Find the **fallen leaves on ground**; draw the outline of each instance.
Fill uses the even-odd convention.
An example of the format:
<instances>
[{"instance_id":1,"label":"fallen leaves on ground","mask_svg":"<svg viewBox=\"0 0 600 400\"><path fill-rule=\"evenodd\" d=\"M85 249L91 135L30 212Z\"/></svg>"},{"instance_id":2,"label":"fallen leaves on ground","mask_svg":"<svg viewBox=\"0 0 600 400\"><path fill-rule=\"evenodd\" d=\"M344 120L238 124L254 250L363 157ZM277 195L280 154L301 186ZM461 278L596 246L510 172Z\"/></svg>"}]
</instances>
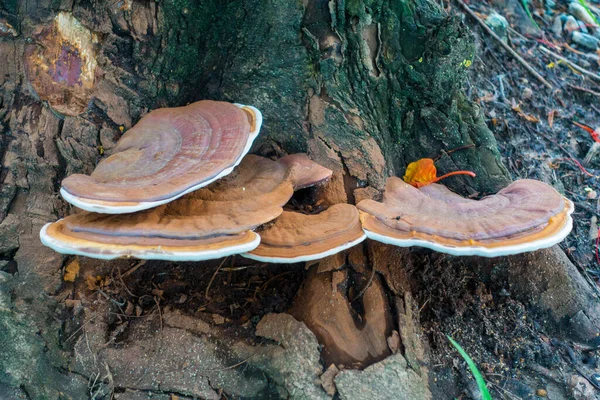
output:
<instances>
[{"instance_id":1,"label":"fallen leaves on ground","mask_svg":"<svg viewBox=\"0 0 600 400\"><path fill-rule=\"evenodd\" d=\"M511 109L516 112L522 118L530 122L537 123L541 120L537 117L533 115L529 114L526 113L521 110L521 104L516 102L513 98L511 101Z\"/></svg>"},{"instance_id":2,"label":"fallen leaves on ground","mask_svg":"<svg viewBox=\"0 0 600 400\"><path fill-rule=\"evenodd\" d=\"M77 258L75 258L69 263L65 269L65 271L63 277L64 281L69 282L74 282L79 273L80 269L80 265Z\"/></svg>"}]
</instances>

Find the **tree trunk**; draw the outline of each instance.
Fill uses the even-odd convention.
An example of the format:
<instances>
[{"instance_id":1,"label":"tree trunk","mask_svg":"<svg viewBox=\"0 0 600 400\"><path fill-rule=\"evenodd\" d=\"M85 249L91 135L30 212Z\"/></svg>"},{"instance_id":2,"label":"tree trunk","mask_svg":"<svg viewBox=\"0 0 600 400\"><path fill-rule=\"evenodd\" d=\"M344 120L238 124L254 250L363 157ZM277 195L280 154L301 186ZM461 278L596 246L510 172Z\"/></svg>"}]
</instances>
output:
<instances>
[{"instance_id":1,"label":"tree trunk","mask_svg":"<svg viewBox=\"0 0 600 400\"><path fill-rule=\"evenodd\" d=\"M600 326L600 314L588 287L559 249L495 260L447 257L368 243L336 260L327 260L312 269L291 313L306 322L312 333L289 315L267 315L256 327L256 335L264 338L257 350L229 332L177 311L158 308L159 314L143 322L127 321L127 344L122 348L113 344L117 334L109 316L110 302L100 297L74 295L86 291L84 282L65 283L61 277L66 264L77 261L92 276L132 267L126 262L97 262L63 257L42 246L38 238L39 227L71 212L58 195L61 180L70 173L89 173L103 153L109 153L123 130L129 129L149 110L208 98L255 105L265 116L264 127L252 151L269 157L302 151L334 171L333 179L319 195L327 203L352 202L378 194L388 176L401 175L407 163L423 157L434 157L440 174L462 169L476 172L477 178L452 177L443 183L462 194L482 195L496 192L511 180L501 162L495 141L477 106L467 101L460 90L475 52L471 37L457 18L448 16L431 0L306 0L302 1L252 0L190 2L186 0L146 1L35 1L9 0L0 5L0 157L2 164L0 180L0 322L0 348L0 394L20 388L33 398L108 396L111 390L124 397L134 390L216 398L219 389L236 397L329 398L334 381L341 398L361 398L353 386L374 375L383 382L376 397L402 389L405 398L431 398L427 374L427 346L420 333L417 302L419 283L413 272L433 262L440 271L459 263L477 272L483 283L501 277L526 304L548 311L556 323L575 318L586 325L585 340ZM359 348L366 342L371 350L360 349L340 361L326 339L331 323L318 305L301 303L302 295L321 285L331 285L327 293L340 301L331 313L347 321L341 330ZM196 366L195 374L174 362L188 356L168 341L178 341L200 353L216 342L220 350L205 356L224 368ZM325 345L325 361L366 367L374 361L386 360L362 371L347 369L334 376L331 367L319 364L319 350L313 334ZM159 347L161 352L126 368L127 354L150 353ZM65 51L77 61L64 72L58 64ZM250 367L242 371L227 366L243 359ZM555 303L558 294L574 299L567 305ZM527 297L533 288L545 294L539 298ZM51 71L54 81L41 80L44 71ZM561 284L543 279L548 270ZM367 304L380 307L374 316ZM389 379L390 370L403 379Z\"/></svg>"}]
</instances>

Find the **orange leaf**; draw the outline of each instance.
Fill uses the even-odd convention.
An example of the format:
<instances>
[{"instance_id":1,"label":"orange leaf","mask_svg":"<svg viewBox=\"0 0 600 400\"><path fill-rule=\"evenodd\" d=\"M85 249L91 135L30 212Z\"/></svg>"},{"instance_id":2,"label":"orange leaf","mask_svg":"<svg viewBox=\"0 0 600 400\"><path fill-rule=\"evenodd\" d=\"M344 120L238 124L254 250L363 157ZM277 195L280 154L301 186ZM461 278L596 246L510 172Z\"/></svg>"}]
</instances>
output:
<instances>
[{"instance_id":1,"label":"orange leaf","mask_svg":"<svg viewBox=\"0 0 600 400\"><path fill-rule=\"evenodd\" d=\"M70 282L74 282L79 273L80 267L77 257L69 263L65 269L65 271L63 277L64 281Z\"/></svg>"},{"instance_id":2,"label":"orange leaf","mask_svg":"<svg viewBox=\"0 0 600 400\"><path fill-rule=\"evenodd\" d=\"M440 177L437 177L437 171L433 159L425 158L409 164L404 175L403 180L413 186L419 188L439 181L447 177L457 175L468 175L473 177L477 176L472 171L457 171L446 174Z\"/></svg>"},{"instance_id":3,"label":"orange leaf","mask_svg":"<svg viewBox=\"0 0 600 400\"><path fill-rule=\"evenodd\" d=\"M403 179L405 182L410 184L416 187L420 187L421 185L424 186L430 183L437 178L437 170L432 159L428 158L424 158L417 161L410 163L407 168Z\"/></svg>"}]
</instances>

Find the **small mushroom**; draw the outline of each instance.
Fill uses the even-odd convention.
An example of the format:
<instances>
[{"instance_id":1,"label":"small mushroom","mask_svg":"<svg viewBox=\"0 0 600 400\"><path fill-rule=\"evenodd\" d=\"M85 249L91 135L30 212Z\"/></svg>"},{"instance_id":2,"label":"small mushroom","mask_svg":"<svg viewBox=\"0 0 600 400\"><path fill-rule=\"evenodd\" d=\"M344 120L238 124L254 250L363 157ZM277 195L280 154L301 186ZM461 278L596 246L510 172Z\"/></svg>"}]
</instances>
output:
<instances>
[{"instance_id":1,"label":"small mushroom","mask_svg":"<svg viewBox=\"0 0 600 400\"><path fill-rule=\"evenodd\" d=\"M359 214L355 206L348 204L337 204L320 213L313 215L284 211L281 216L276 219L273 224L260 231L261 243L257 248L242 256L264 262L279 263L290 263L307 261L324 258L349 248L363 241L366 237L360 225Z\"/></svg>"},{"instance_id":2,"label":"small mushroom","mask_svg":"<svg viewBox=\"0 0 600 400\"><path fill-rule=\"evenodd\" d=\"M261 113L253 107L213 101L200 101L184 107L155 109L140 120L136 126L124 134L117 144L113 154L100 162L90 176L78 174L67 177L62 183L61 194L67 201L84 210L112 214L129 213L147 209L168 203L182 196L205 186L229 174L249 150L260 129L262 121Z\"/></svg>"},{"instance_id":3,"label":"small mushroom","mask_svg":"<svg viewBox=\"0 0 600 400\"><path fill-rule=\"evenodd\" d=\"M327 170L305 157L295 156L296 163L289 160L275 161L249 154L230 175L214 183L167 204L134 213L114 215L85 212L69 216L53 224L45 225L40 234L42 242L60 253L84 255L90 257L108 259L123 257L133 257L147 259L165 259L177 261L211 259L253 250L261 239L251 230L276 218L283 212L282 206L291 198L295 189L297 163L316 172L311 182L305 181L306 185L321 182Z\"/></svg>"},{"instance_id":4,"label":"small mushroom","mask_svg":"<svg viewBox=\"0 0 600 400\"><path fill-rule=\"evenodd\" d=\"M454 255L474 255L493 257L532 251L551 246L563 240L572 229L573 203L542 182L527 179L514 182L494 195L477 200L463 198L440 184L431 184L418 189L395 177L388 179L382 203L371 200L363 200L357 206L360 211L363 226L368 238L403 247L419 246Z\"/></svg>"},{"instance_id":5,"label":"small mushroom","mask_svg":"<svg viewBox=\"0 0 600 400\"><path fill-rule=\"evenodd\" d=\"M329 179L332 175L332 171L314 162L305 154L293 154L281 158L277 161L288 167L290 171L292 182L296 190L297 190L312 186L316 183Z\"/></svg>"}]
</instances>

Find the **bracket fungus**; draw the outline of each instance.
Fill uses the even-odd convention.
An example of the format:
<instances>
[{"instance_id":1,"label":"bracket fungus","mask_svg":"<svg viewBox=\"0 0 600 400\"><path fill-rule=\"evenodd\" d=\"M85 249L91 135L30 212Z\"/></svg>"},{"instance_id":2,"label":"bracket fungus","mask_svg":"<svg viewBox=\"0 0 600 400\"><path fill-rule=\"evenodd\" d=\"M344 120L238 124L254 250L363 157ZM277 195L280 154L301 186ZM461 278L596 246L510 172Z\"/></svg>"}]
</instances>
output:
<instances>
[{"instance_id":1,"label":"bracket fungus","mask_svg":"<svg viewBox=\"0 0 600 400\"><path fill-rule=\"evenodd\" d=\"M257 248L242 256L260 261L275 263L292 263L320 259L332 255L349 248L363 241L366 237L361 227L358 211L354 205L346 204L337 204L320 213L312 215L286 211L270 225L259 231L261 242Z\"/></svg>"},{"instance_id":2,"label":"bracket fungus","mask_svg":"<svg viewBox=\"0 0 600 400\"><path fill-rule=\"evenodd\" d=\"M65 220L60 220L55 223L45 225L39 233L43 244L62 254L72 254L107 260L132 257L142 259L181 261L199 261L224 257L246 251L257 246L260 241L259 235L251 231L246 231L236 235L223 235L214 237L195 239L140 237L113 236L74 231L66 226Z\"/></svg>"},{"instance_id":3,"label":"bracket fungus","mask_svg":"<svg viewBox=\"0 0 600 400\"><path fill-rule=\"evenodd\" d=\"M205 186L230 173L249 150L261 127L262 117L261 112L254 107L215 101L200 101L183 107L158 109L149 113L121 137L112 155L100 162L90 176L78 174L67 177L62 183L61 194L67 201L84 210L112 214L129 213L151 208L168 203L182 196Z\"/></svg>"},{"instance_id":4,"label":"bracket fungus","mask_svg":"<svg viewBox=\"0 0 600 400\"><path fill-rule=\"evenodd\" d=\"M388 178L382 203L371 200L363 200L357 206L360 211L363 226L368 238L403 247L419 246L454 255L474 255L493 257L532 251L551 246L563 240L572 229L573 203L561 195L550 186L538 181L525 179L514 182L494 195L477 200L464 198L452 192L444 186L435 183L418 189L396 177Z\"/></svg>"},{"instance_id":5,"label":"bracket fungus","mask_svg":"<svg viewBox=\"0 0 600 400\"><path fill-rule=\"evenodd\" d=\"M127 257L181 261L200 261L250 251L258 245L261 238L251 230L278 217L283 211L282 207L292 196L300 178L303 185L313 185L329 177L331 172L303 155L288 156L276 161L249 154L232 173L207 187L196 191L167 204L134 213L116 215L84 212L69 216L53 224L47 224L40 233L42 243L61 253L83 255L96 258L109 259Z\"/></svg>"}]
</instances>

